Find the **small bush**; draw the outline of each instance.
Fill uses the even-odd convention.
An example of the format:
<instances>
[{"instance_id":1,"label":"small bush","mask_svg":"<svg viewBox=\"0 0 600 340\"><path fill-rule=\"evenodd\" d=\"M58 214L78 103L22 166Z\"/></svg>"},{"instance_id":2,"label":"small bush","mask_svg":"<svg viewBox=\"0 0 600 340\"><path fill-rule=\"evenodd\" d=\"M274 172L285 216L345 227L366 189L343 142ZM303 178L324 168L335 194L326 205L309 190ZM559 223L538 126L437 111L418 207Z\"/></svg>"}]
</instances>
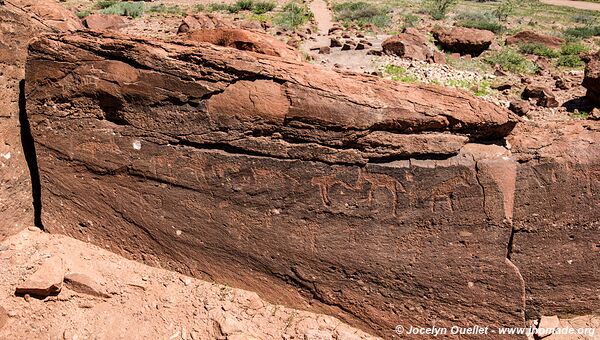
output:
<instances>
[{"instance_id":1,"label":"small bush","mask_svg":"<svg viewBox=\"0 0 600 340\"><path fill-rule=\"evenodd\" d=\"M484 57L485 62L491 65L499 65L503 69L509 72L518 73L534 73L537 71L537 67L534 63L527 59L516 51L512 49L507 48L500 51L496 52Z\"/></svg>"},{"instance_id":2,"label":"small bush","mask_svg":"<svg viewBox=\"0 0 600 340\"><path fill-rule=\"evenodd\" d=\"M137 18L142 16L144 12L144 3L136 2L118 2L109 7L102 9L99 13L105 14L118 15L123 16L127 16L133 18Z\"/></svg>"},{"instance_id":3,"label":"small bush","mask_svg":"<svg viewBox=\"0 0 600 340\"><path fill-rule=\"evenodd\" d=\"M388 14L388 10L381 6L374 4L361 1L356 2L346 2L337 4L333 6L333 10L335 13L336 20L341 21L357 23L358 25L363 26L367 24L372 24L379 27L384 27L388 25L391 19Z\"/></svg>"},{"instance_id":4,"label":"small bush","mask_svg":"<svg viewBox=\"0 0 600 340\"><path fill-rule=\"evenodd\" d=\"M580 57L576 55L562 55L556 60L556 65L564 67L569 67L573 68L582 66L584 64L583 63Z\"/></svg>"},{"instance_id":5,"label":"small bush","mask_svg":"<svg viewBox=\"0 0 600 340\"><path fill-rule=\"evenodd\" d=\"M600 35L600 26L587 26L583 27L578 27L566 29L564 33L566 36L580 39L584 39Z\"/></svg>"},{"instance_id":6,"label":"small bush","mask_svg":"<svg viewBox=\"0 0 600 340\"><path fill-rule=\"evenodd\" d=\"M584 111L579 111L572 113L571 116L572 119L588 119L589 117L589 113Z\"/></svg>"},{"instance_id":7,"label":"small bush","mask_svg":"<svg viewBox=\"0 0 600 340\"><path fill-rule=\"evenodd\" d=\"M269 12L275 9L276 5L276 3L268 1L262 1L260 2L256 2L253 7L252 10L253 13L259 15Z\"/></svg>"},{"instance_id":8,"label":"small bush","mask_svg":"<svg viewBox=\"0 0 600 340\"><path fill-rule=\"evenodd\" d=\"M526 54L530 54L540 56L551 58L555 58L559 56L559 52L544 45L539 43L527 43L519 45L519 52Z\"/></svg>"},{"instance_id":9,"label":"small bush","mask_svg":"<svg viewBox=\"0 0 600 340\"><path fill-rule=\"evenodd\" d=\"M231 6L228 5L223 3L211 3L207 5L206 10L209 12L215 12L224 11L228 11Z\"/></svg>"},{"instance_id":10,"label":"small bush","mask_svg":"<svg viewBox=\"0 0 600 340\"><path fill-rule=\"evenodd\" d=\"M199 12L205 11L206 7L205 8L204 4L198 4L195 6L195 10Z\"/></svg>"},{"instance_id":11,"label":"small bush","mask_svg":"<svg viewBox=\"0 0 600 340\"><path fill-rule=\"evenodd\" d=\"M84 11L80 11L76 13L76 16L80 19L82 19L86 17L92 13L88 10L82 10Z\"/></svg>"},{"instance_id":12,"label":"small bush","mask_svg":"<svg viewBox=\"0 0 600 340\"><path fill-rule=\"evenodd\" d=\"M407 13L402 16L404 24L404 27L414 27L418 24L421 19L420 17L412 13Z\"/></svg>"},{"instance_id":13,"label":"small bush","mask_svg":"<svg viewBox=\"0 0 600 340\"><path fill-rule=\"evenodd\" d=\"M384 69L384 73L390 76L392 80L397 81L412 83L417 82L418 79L415 75L407 74L407 69L403 67L391 64L388 64Z\"/></svg>"},{"instance_id":14,"label":"small bush","mask_svg":"<svg viewBox=\"0 0 600 340\"><path fill-rule=\"evenodd\" d=\"M458 26L487 30L497 33L502 31L506 28L501 24L498 21L491 12L464 12L459 14L455 17Z\"/></svg>"},{"instance_id":15,"label":"small bush","mask_svg":"<svg viewBox=\"0 0 600 340\"><path fill-rule=\"evenodd\" d=\"M516 6L516 0L504 0L499 6L494 9L493 13L496 18L501 21L506 21L510 15L514 13Z\"/></svg>"},{"instance_id":16,"label":"small bush","mask_svg":"<svg viewBox=\"0 0 600 340\"><path fill-rule=\"evenodd\" d=\"M118 3L120 1L118 0L99 0L95 2L94 8L100 9L104 9L112 6Z\"/></svg>"},{"instance_id":17,"label":"small bush","mask_svg":"<svg viewBox=\"0 0 600 340\"><path fill-rule=\"evenodd\" d=\"M293 1L288 3L283 7L283 11L279 13L273 18L273 22L277 25L289 29L295 29L298 27L303 25L311 19L313 14L308 8L302 4Z\"/></svg>"},{"instance_id":18,"label":"small bush","mask_svg":"<svg viewBox=\"0 0 600 340\"><path fill-rule=\"evenodd\" d=\"M157 13L174 14L181 15L185 14L185 11L181 9L178 5L169 6L162 4L158 4L160 5L155 5L149 8L147 12Z\"/></svg>"},{"instance_id":19,"label":"small bush","mask_svg":"<svg viewBox=\"0 0 600 340\"><path fill-rule=\"evenodd\" d=\"M254 1L252 0L238 0L233 6L237 8L239 10L245 10L249 11L253 9L254 3Z\"/></svg>"},{"instance_id":20,"label":"small bush","mask_svg":"<svg viewBox=\"0 0 600 340\"><path fill-rule=\"evenodd\" d=\"M589 25L591 26L596 24L596 18L592 16L584 14L577 14L571 17L573 22L582 24Z\"/></svg>"},{"instance_id":21,"label":"small bush","mask_svg":"<svg viewBox=\"0 0 600 340\"><path fill-rule=\"evenodd\" d=\"M580 54L588 51L589 49L588 47L581 43L576 42L574 43L568 43L561 46L561 51L560 51L562 55L580 55Z\"/></svg>"},{"instance_id":22,"label":"small bush","mask_svg":"<svg viewBox=\"0 0 600 340\"><path fill-rule=\"evenodd\" d=\"M444 19L452 8L455 7L459 0L424 0L423 5L424 3L424 9L433 19L438 20Z\"/></svg>"}]
</instances>

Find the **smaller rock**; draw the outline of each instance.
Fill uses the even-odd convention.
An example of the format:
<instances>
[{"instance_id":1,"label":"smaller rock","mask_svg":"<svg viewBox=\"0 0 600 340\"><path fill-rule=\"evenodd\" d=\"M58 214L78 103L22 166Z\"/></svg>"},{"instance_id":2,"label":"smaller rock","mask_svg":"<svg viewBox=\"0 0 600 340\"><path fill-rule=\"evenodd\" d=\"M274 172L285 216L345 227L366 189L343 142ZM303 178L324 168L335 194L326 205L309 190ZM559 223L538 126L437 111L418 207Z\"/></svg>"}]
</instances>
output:
<instances>
[{"instance_id":1,"label":"smaller rock","mask_svg":"<svg viewBox=\"0 0 600 340\"><path fill-rule=\"evenodd\" d=\"M352 45L348 43L346 43L342 46L341 50L344 51L350 50L352 49Z\"/></svg>"},{"instance_id":2,"label":"smaller rock","mask_svg":"<svg viewBox=\"0 0 600 340\"><path fill-rule=\"evenodd\" d=\"M594 108L591 112L589 118L592 119L596 120L600 120L600 109L596 108Z\"/></svg>"},{"instance_id":3,"label":"smaller rock","mask_svg":"<svg viewBox=\"0 0 600 340\"><path fill-rule=\"evenodd\" d=\"M567 90L571 87L569 83L563 79L562 78L558 78L555 82L555 87L561 90Z\"/></svg>"},{"instance_id":4,"label":"smaller rock","mask_svg":"<svg viewBox=\"0 0 600 340\"><path fill-rule=\"evenodd\" d=\"M45 261L37 271L16 288L16 295L22 295L29 294L38 297L44 297L57 294L61 291L64 274L64 266L62 258L58 256L53 256Z\"/></svg>"},{"instance_id":5,"label":"smaller rock","mask_svg":"<svg viewBox=\"0 0 600 340\"><path fill-rule=\"evenodd\" d=\"M330 54L331 52L331 48L328 46L323 46L319 48L318 51L319 54Z\"/></svg>"},{"instance_id":6,"label":"smaller rock","mask_svg":"<svg viewBox=\"0 0 600 340\"><path fill-rule=\"evenodd\" d=\"M565 40L559 37L541 34L533 31L523 31L507 38L506 39L506 45L521 44L540 44L550 48L560 48L561 45L564 44Z\"/></svg>"},{"instance_id":7,"label":"smaller rock","mask_svg":"<svg viewBox=\"0 0 600 340\"><path fill-rule=\"evenodd\" d=\"M544 107L558 107L559 104L554 95L550 90L544 87L540 86L528 85L524 90L522 94L522 99L528 99L532 98L537 100L537 105Z\"/></svg>"},{"instance_id":8,"label":"smaller rock","mask_svg":"<svg viewBox=\"0 0 600 340\"><path fill-rule=\"evenodd\" d=\"M503 91L511 89L513 86L513 84L509 82L502 82L495 84L491 85L491 88L499 91Z\"/></svg>"},{"instance_id":9,"label":"smaller rock","mask_svg":"<svg viewBox=\"0 0 600 340\"><path fill-rule=\"evenodd\" d=\"M334 48L335 47L342 47L343 45L341 41L339 39L335 38L331 38L330 41L330 47Z\"/></svg>"},{"instance_id":10,"label":"smaller rock","mask_svg":"<svg viewBox=\"0 0 600 340\"><path fill-rule=\"evenodd\" d=\"M527 101L521 100L516 100L509 103L509 110L520 116L524 116L526 114L530 111L530 105Z\"/></svg>"},{"instance_id":11,"label":"smaller rock","mask_svg":"<svg viewBox=\"0 0 600 340\"><path fill-rule=\"evenodd\" d=\"M358 43L355 48L355 50L363 50L367 47L364 44L360 43Z\"/></svg>"},{"instance_id":12,"label":"smaller rock","mask_svg":"<svg viewBox=\"0 0 600 340\"><path fill-rule=\"evenodd\" d=\"M101 291L102 290L101 286L93 279L87 275L79 273L70 273L64 276L64 282L67 288L79 293L84 294L105 298L109 298L111 296Z\"/></svg>"},{"instance_id":13,"label":"smaller rock","mask_svg":"<svg viewBox=\"0 0 600 340\"><path fill-rule=\"evenodd\" d=\"M446 64L446 56L445 54L437 50L433 52L433 57L432 59L433 63L442 65Z\"/></svg>"},{"instance_id":14,"label":"smaller rock","mask_svg":"<svg viewBox=\"0 0 600 340\"><path fill-rule=\"evenodd\" d=\"M99 31L110 30L114 30L119 29L126 26L127 24L125 20L122 16L115 15L95 14L91 14L83 19L82 24L87 28L93 30Z\"/></svg>"},{"instance_id":15,"label":"smaller rock","mask_svg":"<svg viewBox=\"0 0 600 340\"><path fill-rule=\"evenodd\" d=\"M367 52L367 55L381 56L383 55L383 51L381 50L376 50L372 49Z\"/></svg>"},{"instance_id":16,"label":"smaller rock","mask_svg":"<svg viewBox=\"0 0 600 340\"><path fill-rule=\"evenodd\" d=\"M329 29L328 34L331 35L338 32L343 30L343 28L338 26L334 26Z\"/></svg>"}]
</instances>

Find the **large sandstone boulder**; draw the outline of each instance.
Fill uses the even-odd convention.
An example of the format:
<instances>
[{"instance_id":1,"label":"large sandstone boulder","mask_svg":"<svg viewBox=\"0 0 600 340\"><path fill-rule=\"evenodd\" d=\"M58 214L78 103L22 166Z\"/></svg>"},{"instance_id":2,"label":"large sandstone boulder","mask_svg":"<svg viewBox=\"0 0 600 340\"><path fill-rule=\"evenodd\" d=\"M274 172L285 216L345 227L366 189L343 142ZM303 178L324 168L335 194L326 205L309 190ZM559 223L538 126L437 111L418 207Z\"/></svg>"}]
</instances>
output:
<instances>
[{"instance_id":1,"label":"large sandstone boulder","mask_svg":"<svg viewBox=\"0 0 600 340\"><path fill-rule=\"evenodd\" d=\"M42 1L38 0L15 0L10 2L10 5L14 5L20 11L26 12L30 15L32 15L41 21L37 23L52 29L60 31L71 31L81 29L82 25L78 18L74 14L63 7L57 1L51 0L46 0Z\"/></svg>"},{"instance_id":2,"label":"large sandstone boulder","mask_svg":"<svg viewBox=\"0 0 600 340\"><path fill-rule=\"evenodd\" d=\"M425 61L429 60L433 58L433 52L427 43L427 38L417 31L417 30L409 28L402 33L387 38L382 44L383 51L388 54L410 59L414 60Z\"/></svg>"},{"instance_id":3,"label":"large sandstone boulder","mask_svg":"<svg viewBox=\"0 0 600 340\"><path fill-rule=\"evenodd\" d=\"M584 56L583 58L586 63L584 77L582 84L587 90L586 96L589 101L593 103L597 106L600 106L600 52Z\"/></svg>"},{"instance_id":4,"label":"large sandstone boulder","mask_svg":"<svg viewBox=\"0 0 600 340\"><path fill-rule=\"evenodd\" d=\"M259 292L272 301L329 313L389 338L396 325L453 325L464 322L491 325L524 325L524 286L517 270L506 258L506 247L511 234L511 178L497 169L513 170L515 166L503 148L469 143L495 141L509 133L516 122L509 112L461 91L421 85L400 84L371 77L340 74L298 62L200 43L193 46L84 33L68 36L43 38L31 45L27 74L28 111L37 149L42 182L43 220L46 229L89 241L138 260Z\"/></svg>"},{"instance_id":5,"label":"large sandstone boulder","mask_svg":"<svg viewBox=\"0 0 600 340\"><path fill-rule=\"evenodd\" d=\"M198 30L228 28L234 28L235 26L230 22L212 13L197 13L199 14L190 15L186 16L182 21L178 29L178 34L189 33L187 32Z\"/></svg>"},{"instance_id":6,"label":"large sandstone boulder","mask_svg":"<svg viewBox=\"0 0 600 340\"><path fill-rule=\"evenodd\" d=\"M432 32L437 44L443 49L450 52L459 53L462 55L468 54L476 57L489 48L495 37L494 33L490 31L460 27L452 27L450 28L440 28L436 29Z\"/></svg>"},{"instance_id":7,"label":"large sandstone boulder","mask_svg":"<svg viewBox=\"0 0 600 340\"><path fill-rule=\"evenodd\" d=\"M124 17L116 15L96 14L92 14L85 17L82 21L83 25L87 28L93 30L101 31L106 30L117 30L126 26L127 24L126 20Z\"/></svg>"},{"instance_id":8,"label":"large sandstone boulder","mask_svg":"<svg viewBox=\"0 0 600 340\"><path fill-rule=\"evenodd\" d=\"M89 33L40 38L30 48L26 80L28 113L37 148L42 185L43 221L48 231L68 234L146 262L258 292L272 301L333 314L390 339L395 325L439 325L521 326L540 315L600 313L598 251L600 208L600 126L596 122L520 123L514 131L515 119L509 112L457 90L390 82L371 77L340 74L293 61L206 44L168 43Z\"/></svg>"},{"instance_id":9,"label":"large sandstone boulder","mask_svg":"<svg viewBox=\"0 0 600 340\"><path fill-rule=\"evenodd\" d=\"M303 56L295 49L275 38L266 34L235 28L219 28L215 29L204 29L192 31L180 37L187 41L200 42L205 42L220 46L236 48L240 50L253 52L267 55L276 56L292 60L301 61Z\"/></svg>"},{"instance_id":10,"label":"large sandstone boulder","mask_svg":"<svg viewBox=\"0 0 600 340\"><path fill-rule=\"evenodd\" d=\"M558 48L565 43L565 40L559 37L547 35L531 31L526 30L518 33L512 36L506 38L506 45L523 44L540 44L554 49Z\"/></svg>"}]
</instances>

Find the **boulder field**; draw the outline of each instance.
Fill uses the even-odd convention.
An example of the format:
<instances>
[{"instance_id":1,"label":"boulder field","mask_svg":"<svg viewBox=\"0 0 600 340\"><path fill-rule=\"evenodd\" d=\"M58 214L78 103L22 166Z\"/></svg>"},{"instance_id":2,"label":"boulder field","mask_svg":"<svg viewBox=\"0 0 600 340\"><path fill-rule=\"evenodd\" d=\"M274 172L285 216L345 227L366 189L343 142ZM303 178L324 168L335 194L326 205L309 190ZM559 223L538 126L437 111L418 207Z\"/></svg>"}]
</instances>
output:
<instances>
[{"instance_id":1,"label":"boulder field","mask_svg":"<svg viewBox=\"0 0 600 340\"><path fill-rule=\"evenodd\" d=\"M46 230L91 242L134 259L213 281L253 290L272 302L328 313L383 337L393 337L395 325L430 326L524 326L527 319L543 315L599 312L600 214L600 124L592 122L521 123L508 111L458 90L391 82L372 77L337 73L299 62L197 42L130 39L112 34L82 33L42 37L30 44L25 77L26 110L35 144L41 183L42 221Z\"/></svg>"}]
</instances>

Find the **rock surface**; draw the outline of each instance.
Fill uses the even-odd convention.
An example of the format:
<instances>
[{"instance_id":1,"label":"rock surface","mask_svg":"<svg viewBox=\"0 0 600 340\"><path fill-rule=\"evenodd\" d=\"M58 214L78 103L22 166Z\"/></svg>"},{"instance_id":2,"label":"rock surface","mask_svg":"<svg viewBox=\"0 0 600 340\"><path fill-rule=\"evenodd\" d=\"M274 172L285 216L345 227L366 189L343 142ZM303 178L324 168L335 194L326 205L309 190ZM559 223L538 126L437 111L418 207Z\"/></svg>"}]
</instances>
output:
<instances>
[{"instance_id":1,"label":"rock surface","mask_svg":"<svg viewBox=\"0 0 600 340\"><path fill-rule=\"evenodd\" d=\"M437 44L438 44L445 50L451 52L460 53L462 56L468 54L474 56L478 56L483 52L488 49L496 36L491 31L460 27L452 27L450 28L442 28L436 29L432 32Z\"/></svg>"},{"instance_id":2,"label":"rock surface","mask_svg":"<svg viewBox=\"0 0 600 340\"><path fill-rule=\"evenodd\" d=\"M515 157L520 163L516 185L518 189L515 196L514 231L510 260L519 268L527 287L527 314L530 319L544 315L581 315L600 312L600 298L598 291L600 276L597 265L600 258L600 223L600 211L597 207L600 197L600 122L561 121L520 124L508 139Z\"/></svg>"},{"instance_id":3,"label":"rock surface","mask_svg":"<svg viewBox=\"0 0 600 340\"><path fill-rule=\"evenodd\" d=\"M34 216L32 204L32 187L29 170L23 152L22 141L27 135L26 124L20 122L20 112L23 119L25 113L23 109L24 99L21 95L20 85L24 77L24 67L28 42L34 37L43 32L57 32L64 28L80 28L77 18L58 4L52 1L13 0L0 6L0 164L0 216L3 222L0 226L0 240L34 223Z\"/></svg>"},{"instance_id":4,"label":"rock surface","mask_svg":"<svg viewBox=\"0 0 600 340\"><path fill-rule=\"evenodd\" d=\"M496 140L508 134L517 121L509 112L458 90L383 81L373 77L338 74L305 64L200 43L193 46L86 33L40 39L31 45L27 73L28 112L37 147L43 187L44 223L47 229L81 238L139 260L259 292L269 300L337 315L346 321L389 337L397 324L455 323L455 316L468 316L471 323L521 325L524 321L524 289L514 266L506 262L506 243L512 231L506 220L510 212L510 177L497 175L494 171L515 166L495 153L487 160L476 160L473 154L486 153L486 145L463 152L468 142Z\"/></svg>"},{"instance_id":5,"label":"rock surface","mask_svg":"<svg viewBox=\"0 0 600 340\"><path fill-rule=\"evenodd\" d=\"M523 44L540 44L550 48L557 49L561 47L561 45L565 43L565 40L559 37L547 35L531 31L526 30L518 33L512 36L506 38L506 45Z\"/></svg>"},{"instance_id":6,"label":"rock surface","mask_svg":"<svg viewBox=\"0 0 600 340\"><path fill-rule=\"evenodd\" d=\"M291 60L302 61L302 56L297 50L269 35L236 28L219 28L215 29L205 29L192 31L184 35L180 36L187 41L200 42L205 42L220 46L236 48L240 50L253 52L267 55L276 56Z\"/></svg>"},{"instance_id":7,"label":"rock surface","mask_svg":"<svg viewBox=\"0 0 600 340\"><path fill-rule=\"evenodd\" d=\"M111 296L103 292L103 288L91 277L85 274L79 273L69 273L64 276L64 282L67 288L73 291L98 297L107 298Z\"/></svg>"},{"instance_id":8,"label":"rock surface","mask_svg":"<svg viewBox=\"0 0 600 340\"><path fill-rule=\"evenodd\" d=\"M0 328L0 339L10 340L15 339L177 339L181 340L230 339L303 339L304 335L314 329L330 333L335 339L379 340L330 316L292 309L279 305L273 305L263 300L255 293L187 277L164 269L150 267L127 259L95 246L61 235L27 231L27 229L0 243L0 261L9 262L10 266L0 266L0 300L7 312L5 316L6 324ZM32 298L27 301L22 297L14 296L14 285L49 254L62 257L68 271L85 274L98 281L112 298L106 299L73 291L66 284L58 296L52 296L42 300ZM0 325L3 317L0 307Z\"/></svg>"}]
</instances>

